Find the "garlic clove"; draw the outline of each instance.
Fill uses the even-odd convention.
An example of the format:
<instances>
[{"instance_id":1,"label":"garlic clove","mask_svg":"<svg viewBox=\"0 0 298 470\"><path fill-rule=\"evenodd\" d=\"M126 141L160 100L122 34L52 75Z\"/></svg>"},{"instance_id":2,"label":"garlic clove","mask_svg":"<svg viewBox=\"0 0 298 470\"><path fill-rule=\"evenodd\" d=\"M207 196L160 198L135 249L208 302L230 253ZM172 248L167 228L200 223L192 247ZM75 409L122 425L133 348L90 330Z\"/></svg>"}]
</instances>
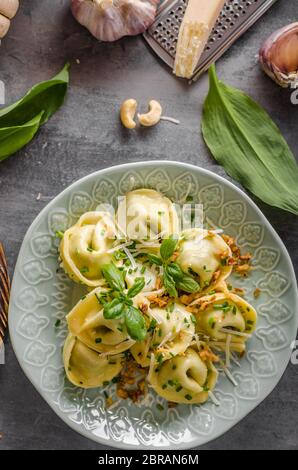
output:
<instances>
[{"instance_id":1,"label":"garlic clove","mask_svg":"<svg viewBox=\"0 0 298 470\"><path fill-rule=\"evenodd\" d=\"M261 48L259 54L259 59L262 67L266 74L282 87L287 87L298 84L298 21L280 29L272 34L265 42Z\"/></svg>"},{"instance_id":2,"label":"garlic clove","mask_svg":"<svg viewBox=\"0 0 298 470\"><path fill-rule=\"evenodd\" d=\"M10 20L5 16L1 14L0 15L0 39L2 39L7 33L9 29L10 25Z\"/></svg>"},{"instance_id":3,"label":"garlic clove","mask_svg":"<svg viewBox=\"0 0 298 470\"><path fill-rule=\"evenodd\" d=\"M14 17L18 10L19 6L19 0L0 0L0 14L10 19L11 19Z\"/></svg>"},{"instance_id":4,"label":"garlic clove","mask_svg":"<svg viewBox=\"0 0 298 470\"><path fill-rule=\"evenodd\" d=\"M128 35L136 35L144 32L154 21L159 0L72 0L71 5L72 12L77 21L84 26L99 40L111 42Z\"/></svg>"}]
</instances>

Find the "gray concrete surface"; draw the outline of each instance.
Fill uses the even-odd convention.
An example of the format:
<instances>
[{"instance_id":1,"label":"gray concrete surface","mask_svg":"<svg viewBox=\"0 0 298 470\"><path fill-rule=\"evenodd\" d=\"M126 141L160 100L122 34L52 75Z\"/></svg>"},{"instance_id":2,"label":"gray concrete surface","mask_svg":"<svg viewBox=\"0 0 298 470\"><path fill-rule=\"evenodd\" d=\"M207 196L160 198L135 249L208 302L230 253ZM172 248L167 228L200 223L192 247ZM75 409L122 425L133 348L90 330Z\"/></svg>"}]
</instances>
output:
<instances>
[{"instance_id":1,"label":"gray concrete surface","mask_svg":"<svg viewBox=\"0 0 298 470\"><path fill-rule=\"evenodd\" d=\"M4 242L10 269L12 273L25 231L43 207L69 184L96 170L126 162L165 159L189 162L224 175L223 169L217 165L209 154L200 135L201 110L208 86L207 75L191 87L173 77L170 72L149 50L141 38L127 38L111 45L97 43L87 31L75 22L69 10L69 0L26 0L21 3L21 8L0 48L0 79L5 82L7 104L19 97L32 85L55 74L68 59L72 63L71 84L66 104L39 133L33 142L17 154L0 164L0 239ZM7 338L6 347L6 364L0 367L0 449L103 449L103 447L80 436L66 426L54 413L38 394L23 374ZM274 30L297 19L298 15L298 0L278 0L276 5L247 33L232 47L218 63L218 73L225 81L247 92L265 107L279 126L294 152L298 156L297 124L298 120L298 106L290 105L290 92L278 87L259 70L256 57L261 42ZM289 365L282 379L272 394L245 419L222 437L204 446L204 449L298 449L298 366ZM129 133L122 129L118 120L118 109L120 101L134 95L145 108L148 99L153 97L163 102L165 114L181 119L181 125L177 127L167 123L149 130ZM257 202L285 243L297 269L298 263L297 236L297 217Z\"/></svg>"}]
</instances>

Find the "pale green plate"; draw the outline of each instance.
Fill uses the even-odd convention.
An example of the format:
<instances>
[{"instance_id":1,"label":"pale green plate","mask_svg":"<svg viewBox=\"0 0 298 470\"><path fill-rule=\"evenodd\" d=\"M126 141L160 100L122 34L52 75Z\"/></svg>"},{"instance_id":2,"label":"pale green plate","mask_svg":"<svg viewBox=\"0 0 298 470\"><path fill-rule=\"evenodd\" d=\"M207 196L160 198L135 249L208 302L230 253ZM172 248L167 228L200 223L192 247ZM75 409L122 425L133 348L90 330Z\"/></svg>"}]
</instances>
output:
<instances>
[{"instance_id":1,"label":"pale green plate","mask_svg":"<svg viewBox=\"0 0 298 470\"><path fill-rule=\"evenodd\" d=\"M279 237L254 203L239 189L224 179L210 172L194 166L173 162L154 162L123 165L99 171L76 182L54 199L39 215L28 230L21 248L15 271L12 288L9 316L9 324L12 343L21 367L39 392L58 415L71 427L83 435L100 443L121 448L171 448L176 449L191 448L207 442L227 431L260 403L274 388L283 374L291 355L291 343L296 338L297 324L297 290L295 276L289 255ZM241 367L233 366L232 373L239 386L235 387L224 376L220 376L215 393L221 405L216 406L209 402L201 406L180 405L169 410L164 401L150 391L145 404L135 405L128 401L122 401L112 410L106 409L103 388L86 391L74 387L65 378L62 363L61 350L66 333L65 316L81 294L80 289L67 278L58 268L56 230L64 230L75 222L82 213L93 209L101 202L115 203L117 196L138 187L148 187L160 190L175 201L181 201L188 190L195 201L203 203L208 218L229 234L237 238L238 244L254 254L254 269L246 281L235 279L234 284L246 288L246 299L255 306L259 314L258 326L255 336L249 341L247 356L241 360ZM261 289L262 295L256 300L252 294L257 286ZM115 391L112 385L107 392L114 397ZM57 319L61 320L59 326L55 327Z\"/></svg>"}]
</instances>

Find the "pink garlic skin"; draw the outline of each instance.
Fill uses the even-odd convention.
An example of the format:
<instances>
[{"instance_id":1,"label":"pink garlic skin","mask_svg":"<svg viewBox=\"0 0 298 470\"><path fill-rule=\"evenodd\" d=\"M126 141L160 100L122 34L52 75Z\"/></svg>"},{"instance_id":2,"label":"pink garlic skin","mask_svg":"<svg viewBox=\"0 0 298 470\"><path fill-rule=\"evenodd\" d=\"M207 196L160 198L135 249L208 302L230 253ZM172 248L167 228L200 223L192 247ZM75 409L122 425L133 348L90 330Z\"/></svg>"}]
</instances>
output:
<instances>
[{"instance_id":1,"label":"pink garlic skin","mask_svg":"<svg viewBox=\"0 0 298 470\"><path fill-rule=\"evenodd\" d=\"M272 33L264 43L259 52L259 60L264 72L278 84L282 87L287 88L294 82L298 82L298 62L296 70L287 70L286 66L287 59L286 55L291 53L286 49L284 44L287 40L289 35L296 34L297 38L297 45L298 43L298 21L282 28ZM283 53L285 56L284 61L281 61ZM283 52L280 51L283 46Z\"/></svg>"},{"instance_id":2,"label":"pink garlic skin","mask_svg":"<svg viewBox=\"0 0 298 470\"><path fill-rule=\"evenodd\" d=\"M72 12L77 21L88 29L94 37L100 40L110 42L115 41L124 36L136 35L144 32L154 21L159 0L103 0L102 4L97 0L97 3L92 0L72 0L71 5Z\"/></svg>"}]
</instances>

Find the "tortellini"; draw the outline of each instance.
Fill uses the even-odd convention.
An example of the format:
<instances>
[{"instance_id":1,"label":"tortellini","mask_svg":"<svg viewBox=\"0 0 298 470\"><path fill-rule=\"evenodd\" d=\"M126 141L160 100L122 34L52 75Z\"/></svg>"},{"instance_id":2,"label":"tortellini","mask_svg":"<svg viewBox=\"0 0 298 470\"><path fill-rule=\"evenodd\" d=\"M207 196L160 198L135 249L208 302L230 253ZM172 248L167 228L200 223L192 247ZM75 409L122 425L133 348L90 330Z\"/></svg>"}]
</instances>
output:
<instances>
[{"instance_id":1,"label":"tortellini","mask_svg":"<svg viewBox=\"0 0 298 470\"><path fill-rule=\"evenodd\" d=\"M216 369L211 361L203 361L200 356L198 351L193 348L188 348L184 355L180 355L154 366L149 380L154 390L161 396L167 400L172 402L192 404L205 402L208 398L208 392L213 390L217 381L218 373Z\"/></svg>"},{"instance_id":2,"label":"tortellini","mask_svg":"<svg viewBox=\"0 0 298 470\"><path fill-rule=\"evenodd\" d=\"M173 202L157 191L150 189L140 189L129 192L119 204L116 218L108 212L100 211L88 212L81 216L77 223L64 233L60 246L61 264L68 275L76 282L85 286L86 293L66 317L69 331L64 345L63 358L66 374L71 383L79 387L88 388L104 386L109 382L117 383L117 393L120 398L130 397L134 401L147 389L144 376L158 395L171 402L187 404L200 404L211 398L217 405L217 397L212 393L218 378L217 364L234 385L234 380L228 369L235 358L235 352L241 355L245 352L247 342L256 327L257 314L254 308L242 298L232 292L239 292L227 283L227 278L231 275L233 266L251 258L250 254L242 255L232 238L219 235L220 231L197 228L179 231L178 213ZM135 383L142 384L142 388L134 390ZM109 395L108 406L113 401ZM126 381L128 388L122 391Z\"/></svg>"},{"instance_id":3,"label":"tortellini","mask_svg":"<svg viewBox=\"0 0 298 470\"><path fill-rule=\"evenodd\" d=\"M214 295L202 297L199 300L202 309L196 314L197 320L197 327L198 331L202 331L212 339L220 342L226 342L228 333L232 338L232 350L240 351L245 349L245 343L249 336L256 329L257 314L254 308L242 298L232 293L218 293ZM222 329L227 330L222 332Z\"/></svg>"},{"instance_id":4,"label":"tortellini","mask_svg":"<svg viewBox=\"0 0 298 470\"><path fill-rule=\"evenodd\" d=\"M77 304L67 316L68 327L71 334L76 337L88 347L100 353L105 353L111 355L120 353L129 349L135 343L129 336L126 330L125 325L122 319L105 319L103 315L103 307L100 302L100 297L105 291L101 288L97 288L87 295L84 299L79 301Z\"/></svg>"},{"instance_id":5,"label":"tortellini","mask_svg":"<svg viewBox=\"0 0 298 470\"><path fill-rule=\"evenodd\" d=\"M131 240L138 240L155 239L160 233L166 239L169 235L178 233L178 216L174 204L169 199L158 192L150 189L139 189L127 193L124 199L119 204L117 215L117 220L119 225Z\"/></svg>"},{"instance_id":6,"label":"tortellini","mask_svg":"<svg viewBox=\"0 0 298 470\"><path fill-rule=\"evenodd\" d=\"M70 334L69 334L65 342L63 352L63 358L66 375L70 382L76 386L83 388L94 388L102 386L107 382L111 381L114 377L118 375L122 367L122 362L123 360L120 355L116 356L102 356L93 350L89 348L77 338Z\"/></svg>"},{"instance_id":7,"label":"tortellini","mask_svg":"<svg viewBox=\"0 0 298 470\"><path fill-rule=\"evenodd\" d=\"M202 229L190 229L182 233L182 237L178 247L179 255L176 261L184 272L192 275L199 283L202 291L218 284L225 279L231 274L232 268L228 263L229 258L232 254L230 248L222 238L217 233Z\"/></svg>"},{"instance_id":8,"label":"tortellini","mask_svg":"<svg viewBox=\"0 0 298 470\"><path fill-rule=\"evenodd\" d=\"M164 360L170 359L172 357L183 353L191 343L195 330L194 317L182 305L175 303L171 308L165 309L157 308L151 309L148 313L149 326L147 336L144 342L138 342L131 348L131 352L136 360L142 367L146 367L150 365L150 354L152 350L160 357Z\"/></svg>"},{"instance_id":9,"label":"tortellini","mask_svg":"<svg viewBox=\"0 0 298 470\"><path fill-rule=\"evenodd\" d=\"M66 231L63 236L60 246L60 255L62 262L62 266L68 275L75 281L91 287L96 287L102 284L101 265L111 262L113 256L107 252L115 241L116 235L116 229L113 221L109 213L105 212L88 212L81 216L77 223Z\"/></svg>"}]
</instances>

